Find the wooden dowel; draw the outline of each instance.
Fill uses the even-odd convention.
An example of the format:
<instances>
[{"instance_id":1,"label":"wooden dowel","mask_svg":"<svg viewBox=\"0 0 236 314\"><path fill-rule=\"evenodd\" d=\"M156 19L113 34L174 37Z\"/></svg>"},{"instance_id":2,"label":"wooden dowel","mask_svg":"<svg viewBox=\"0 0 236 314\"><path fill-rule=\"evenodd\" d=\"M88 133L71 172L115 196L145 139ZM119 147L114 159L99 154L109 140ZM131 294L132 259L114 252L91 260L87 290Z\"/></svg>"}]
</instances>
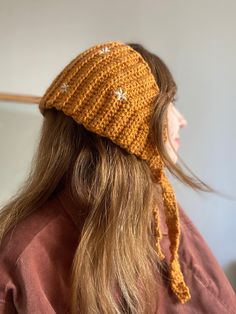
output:
<instances>
[{"instance_id":1,"label":"wooden dowel","mask_svg":"<svg viewBox=\"0 0 236 314\"><path fill-rule=\"evenodd\" d=\"M10 101L15 102L32 103L39 104L41 97L30 95L23 95L8 93L0 93L0 100Z\"/></svg>"}]
</instances>

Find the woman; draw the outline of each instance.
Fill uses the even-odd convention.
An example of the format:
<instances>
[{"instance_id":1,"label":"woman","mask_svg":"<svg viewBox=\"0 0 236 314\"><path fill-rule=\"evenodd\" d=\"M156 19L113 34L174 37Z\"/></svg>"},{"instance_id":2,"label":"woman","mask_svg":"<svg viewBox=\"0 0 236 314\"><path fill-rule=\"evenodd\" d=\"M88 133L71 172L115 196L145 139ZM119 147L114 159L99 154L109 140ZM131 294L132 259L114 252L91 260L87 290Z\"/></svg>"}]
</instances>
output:
<instances>
[{"instance_id":1,"label":"woman","mask_svg":"<svg viewBox=\"0 0 236 314\"><path fill-rule=\"evenodd\" d=\"M167 169L187 186L203 191L214 191L195 176L196 180L186 175L177 163L179 129L188 123L174 105L177 88L170 71L162 60L139 44L126 44L119 41L110 41L90 47L72 60L53 81L40 101L39 108L44 117L39 145L32 163L32 168L28 178L15 197L2 209L0 218L1 238L0 269L1 273L0 294L0 313L108 313L228 313L235 313L236 304L234 292L222 270L201 236L177 202L173 189L165 173Z\"/></svg>"}]
</instances>

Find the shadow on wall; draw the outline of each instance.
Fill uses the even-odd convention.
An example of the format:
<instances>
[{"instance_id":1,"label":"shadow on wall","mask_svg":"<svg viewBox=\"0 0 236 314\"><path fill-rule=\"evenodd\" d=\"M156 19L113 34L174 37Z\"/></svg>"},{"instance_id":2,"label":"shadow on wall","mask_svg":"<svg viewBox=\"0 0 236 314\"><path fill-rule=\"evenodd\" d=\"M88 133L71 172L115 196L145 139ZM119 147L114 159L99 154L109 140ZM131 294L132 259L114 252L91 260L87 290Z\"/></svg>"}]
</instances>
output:
<instances>
[{"instance_id":1,"label":"shadow on wall","mask_svg":"<svg viewBox=\"0 0 236 314\"><path fill-rule=\"evenodd\" d=\"M236 262L232 262L227 266L225 267L224 271L230 282L232 286L236 293Z\"/></svg>"}]
</instances>

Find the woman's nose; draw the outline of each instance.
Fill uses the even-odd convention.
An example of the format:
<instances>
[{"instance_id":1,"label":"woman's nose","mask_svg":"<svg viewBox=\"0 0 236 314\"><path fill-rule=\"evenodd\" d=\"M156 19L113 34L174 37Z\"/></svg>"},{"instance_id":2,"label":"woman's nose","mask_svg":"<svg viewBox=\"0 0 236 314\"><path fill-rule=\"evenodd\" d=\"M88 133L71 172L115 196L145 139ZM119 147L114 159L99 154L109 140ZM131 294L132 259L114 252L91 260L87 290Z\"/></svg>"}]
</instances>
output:
<instances>
[{"instance_id":1,"label":"woman's nose","mask_svg":"<svg viewBox=\"0 0 236 314\"><path fill-rule=\"evenodd\" d=\"M186 127L188 123L184 116L181 114L180 117L180 126L181 128Z\"/></svg>"},{"instance_id":2,"label":"woman's nose","mask_svg":"<svg viewBox=\"0 0 236 314\"><path fill-rule=\"evenodd\" d=\"M188 122L187 124L187 121L181 112L176 108L174 109L176 110L179 123L179 125L181 128L187 126Z\"/></svg>"}]
</instances>

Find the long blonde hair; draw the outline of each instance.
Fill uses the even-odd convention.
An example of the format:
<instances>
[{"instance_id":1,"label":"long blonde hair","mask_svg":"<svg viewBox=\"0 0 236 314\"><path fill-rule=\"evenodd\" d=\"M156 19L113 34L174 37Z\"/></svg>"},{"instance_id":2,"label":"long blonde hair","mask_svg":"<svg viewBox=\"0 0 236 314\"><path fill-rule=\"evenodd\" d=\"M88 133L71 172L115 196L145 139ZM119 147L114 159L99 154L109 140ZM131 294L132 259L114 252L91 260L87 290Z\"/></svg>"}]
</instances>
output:
<instances>
[{"instance_id":1,"label":"long blonde hair","mask_svg":"<svg viewBox=\"0 0 236 314\"><path fill-rule=\"evenodd\" d=\"M152 313L152 309L159 305L157 297L159 284L159 276L164 267L157 257L153 234L153 202L162 205L158 186L154 184L151 172L146 162L122 149L107 138L98 135L89 131L82 125L77 123L70 117L55 109L45 109L39 144L32 161L31 168L27 178L18 191L0 211L0 239L22 219L40 207L56 190L65 185L70 186L75 201L88 213L81 232L81 239L75 252L71 272L71 297L68 301L71 309L71 314L81 313L85 314L100 313L110 314L115 313L119 314L124 313L141 314ZM172 101L177 91L177 87L170 72L164 62L157 56L145 49L141 44L128 44L140 53L148 63L160 88L160 92L154 104L154 113L150 122L150 135L169 171L183 183L197 190L211 192L215 191L196 176L193 178L187 175L178 164L174 164L169 157L162 139L162 134L166 117L168 104ZM118 298L113 291L119 291Z\"/></svg>"}]
</instances>

